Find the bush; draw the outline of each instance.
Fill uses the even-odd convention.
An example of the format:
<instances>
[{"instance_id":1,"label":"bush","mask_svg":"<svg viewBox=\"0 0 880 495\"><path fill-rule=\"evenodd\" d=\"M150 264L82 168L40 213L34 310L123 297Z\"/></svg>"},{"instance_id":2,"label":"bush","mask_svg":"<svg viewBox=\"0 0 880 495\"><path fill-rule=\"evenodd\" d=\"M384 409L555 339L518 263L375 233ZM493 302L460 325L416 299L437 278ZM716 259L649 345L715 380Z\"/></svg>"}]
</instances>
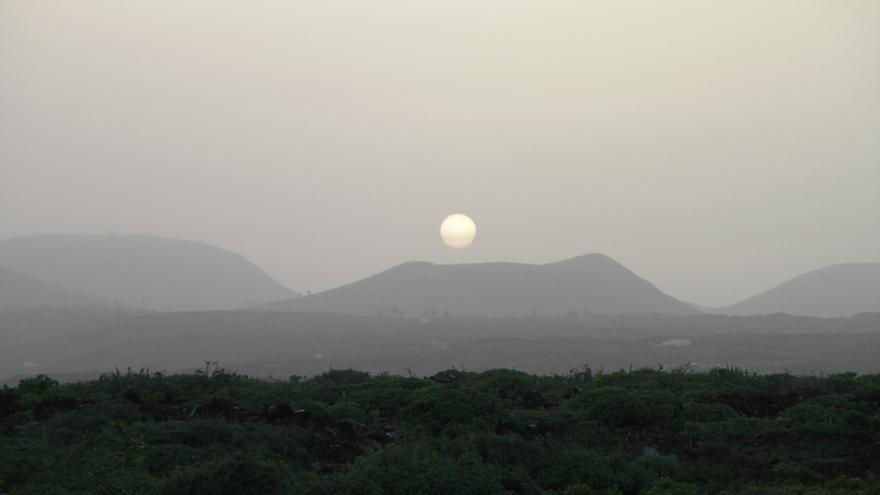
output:
<instances>
[{"instance_id":1,"label":"bush","mask_svg":"<svg viewBox=\"0 0 880 495\"><path fill-rule=\"evenodd\" d=\"M0 389L0 493L29 494L305 493L318 495L373 494L569 494L612 495L712 493L722 495L877 495L877 446L880 441L880 375L835 375L831 377L760 376L730 368L706 373L650 370L540 377L506 369L480 373L451 370L427 379L370 374L349 370L333 371L308 380L259 380L222 372L166 376L144 372L107 375L93 382L61 384L44 376L25 380L17 387Z\"/></svg>"},{"instance_id":2,"label":"bush","mask_svg":"<svg viewBox=\"0 0 880 495\"><path fill-rule=\"evenodd\" d=\"M281 462L247 458L231 459L227 458L198 464L183 468L175 472L155 489L154 495L202 495L206 494L219 495L262 495L283 494L287 485L288 472L286 466Z\"/></svg>"},{"instance_id":3,"label":"bush","mask_svg":"<svg viewBox=\"0 0 880 495\"><path fill-rule=\"evenodd\" d=\"M580 396L574 402L573 407L582 410L587 418L604 423L610 426L621 427L633 426L640 427L657 425L662 422L671 422L678 406L678 402L674 395L665 391L649 391L634 390L612 387L606 387L593 390Z\"/></svg>"},{"instance_id":4,"label":"bush","mask_svg":"<svg viewBox=\"0 0 880 495\"><path fill-rule=\"evenodd\" d=\"M423 445L407 443L376 450L361 457L348 469L341 474L328 480L323 488L324 493L356 495L443 495L447 494L468 495L489 495L506 493L501 484L501 474L497 468L484 465L476 454L465 454L456 459L445 456Z\"/></svg>"}]
</instances>

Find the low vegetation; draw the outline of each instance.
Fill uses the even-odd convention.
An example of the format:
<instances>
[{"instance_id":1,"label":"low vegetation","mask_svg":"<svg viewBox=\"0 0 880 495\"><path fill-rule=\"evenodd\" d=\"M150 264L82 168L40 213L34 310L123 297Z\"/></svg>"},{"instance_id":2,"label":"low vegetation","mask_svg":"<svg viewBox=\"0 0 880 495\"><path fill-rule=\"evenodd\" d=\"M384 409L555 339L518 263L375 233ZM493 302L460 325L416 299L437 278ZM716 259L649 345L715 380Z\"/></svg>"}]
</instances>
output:
<instances>
[{"instance_id":1,"label":"low vegetation","mask_svg":"<svg viewBox=\"0 0 880 495\"><path fill-rule=\"evenodd\" d=\"M510 370L493 370L480 373L448 370L427 378L368 374L350 370L331 371L308 379L273 380L255 379L209 368L196 374L167 376L145 372L108 374L92 382L62 384L45 377L28 378L15 387L0 389L0 493L17 494L391 494L474 494L657 495L670 494L809 495L880 494L880 375L841 374L822 377L754 374L735 369L716 369L706 373L647 370L594 373L587 367L561 376L538 376Z\"/></svg>"}]
</instances>

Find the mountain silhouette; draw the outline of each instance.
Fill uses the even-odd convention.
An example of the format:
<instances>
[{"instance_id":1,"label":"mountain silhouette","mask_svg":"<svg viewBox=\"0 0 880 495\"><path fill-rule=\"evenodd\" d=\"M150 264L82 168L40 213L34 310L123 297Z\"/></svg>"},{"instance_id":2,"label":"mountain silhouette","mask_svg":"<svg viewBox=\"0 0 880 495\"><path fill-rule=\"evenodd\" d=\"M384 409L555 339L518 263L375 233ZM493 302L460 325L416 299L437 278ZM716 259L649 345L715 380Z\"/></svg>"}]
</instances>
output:
<instances>
[{"instance_id":1,"label":"mountain silhouette","mask_svg":"<svg viewBox=\"0 0 880 495\"><path fill-rule=\"evenodd\" d=\"M0 264L20 273L56 286L114 301L133 307L163 310L199 310L240 308L253 303L265 302L296 296L294 292L281 285L241 255L202 243L148 236L110 235L42 235L0 240Z\"/></svg>"},{"instance_id":2,"label":"mountain silhouette","mask_svg":"<svg viewBox=\"0 0 880 495\"><path fill-rule=\"evenodd\" d=\"M785 282L768 291L727 307L720 308L714 311L721 314L740 315L783 313L798 315L824 317L848 317L864 312L873 312L880 311L880 263L847 263L833 265L803 274Z\"/></svg>"},{"instance_id":3,"label":"mountain silhouette","mask_svg":"<svg viewBox=\"0 0 880 495\"><path fill-rule=\"evenodd\" d=\"M0 310L12 308L27 307L68 306L103 306L113 304L108 300L103 300L99 298L73 291L37 280L4 267L0 266Z\"/></svg>"},{"instance_id":4,"label":"mountain silhouette","mask_svg":"<svg viewBox=\"0 0 880 495\"><path fill-rule=\"evenodd\" d=\"M558 262L540 265L498 262L492 263L441 265L425 262L406 263L351 284L305 297L264 305L261 309L320 312L359 315L434 317L447 315L464 316L523 316L527 315L560 316L583 312L618 314L623 313L655 313L679 315L700 313L694 308L665 294L612 259L602 254L590 254Z\"/></svg>"}]
</instances>

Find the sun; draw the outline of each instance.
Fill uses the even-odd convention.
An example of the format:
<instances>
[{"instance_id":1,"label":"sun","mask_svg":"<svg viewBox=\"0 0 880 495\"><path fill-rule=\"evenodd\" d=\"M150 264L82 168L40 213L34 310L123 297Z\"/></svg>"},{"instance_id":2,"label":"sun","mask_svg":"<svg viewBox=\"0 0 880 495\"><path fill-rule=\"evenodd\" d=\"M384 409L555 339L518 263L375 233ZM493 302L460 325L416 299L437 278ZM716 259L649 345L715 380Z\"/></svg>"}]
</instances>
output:
<instances>
[{"instance_id":1,"label":"sun","mask_svg":"<svg viewBox=\"0 0 880 495\"><path fill-rule=\"evenodd\" d=\"M469 216L459 213L448 215L444 220L440 227L440 233L443 240L447 246L456 249L460 249L470 246L473 242L476 236L477 231L475 223Z\"/></svg>"}]
</instances>

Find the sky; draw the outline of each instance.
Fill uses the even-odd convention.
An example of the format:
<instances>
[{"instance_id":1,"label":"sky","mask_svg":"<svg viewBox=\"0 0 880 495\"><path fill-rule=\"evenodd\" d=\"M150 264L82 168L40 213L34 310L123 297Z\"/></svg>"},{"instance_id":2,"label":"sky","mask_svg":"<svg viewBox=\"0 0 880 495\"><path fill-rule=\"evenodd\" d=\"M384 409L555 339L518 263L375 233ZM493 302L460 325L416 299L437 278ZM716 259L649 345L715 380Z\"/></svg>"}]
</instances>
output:
<instances>
[{"instance_id":1,"label":"sky","mask_svg":"<svg viewBox=\"0 0 880 495\"><path fill-rule=\"evenodd\" d=\"M343 284L410 260L450 263L493 261L544 263L593 252L606 253L677 298L710 306L734 303L800 273L837 262L880 261L880 2L873 0L604 1L568 0L183 1L177 0L88 1L0 0L0 238L42 233L148 234L202 241L242 253L291 289L317 291ZM470 248L452 251L437 234L444 216L456 212L468 213L477 223L478 237Z\"/></svg>"}]
</instances>

